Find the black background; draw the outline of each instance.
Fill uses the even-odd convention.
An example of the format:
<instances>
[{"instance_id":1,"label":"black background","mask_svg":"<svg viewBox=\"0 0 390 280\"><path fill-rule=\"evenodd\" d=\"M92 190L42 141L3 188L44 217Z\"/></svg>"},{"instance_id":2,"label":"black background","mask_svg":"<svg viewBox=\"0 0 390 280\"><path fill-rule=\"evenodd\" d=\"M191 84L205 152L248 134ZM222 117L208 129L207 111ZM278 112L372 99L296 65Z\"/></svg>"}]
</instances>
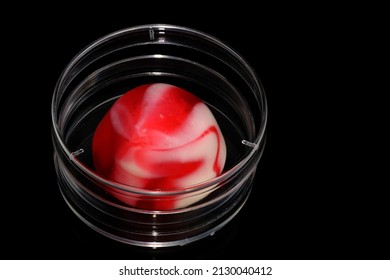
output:
<instances>
[{"instance_id":1,"label":"black background","mask_svg":"<svg viewBox=\"0 0 390 280\"><path fill-rule=\"evenodd\" d=\"M4 69L8 73L4 82L7 90L3 95L3 149L7 167L3 171L2 196L1 259L378 259L389 258L388 223L388 203L384 191L388 186L377 178L383 173L371 156L372 150L366 139L374 135L370 132L371 122L365 117L367 105L372 105L372 100L362 95L362 80L355 74L362 60L356 49L364 26L360 17L345 17L354 13L349 10L302 7L278 7L273 9L235 6L212 10L190 3L184 3L176 10L149 4L142 8L117 7L115 11L75 13L76 7L57 15L62 7L28 17L17 15L10 25L22 22L19 27L6 34L4 57L8 62ZM61 72L76 53L93 41L104 35L122 28L146 23L170 23L196 28L217 37L238 51L254 68L263 84L268 99L269 113L266 147L258 169L252 194L245 206L235 219L212 237L181 248L158 250L148 250L125 245L101 236L83 224L68 208L59 193L54 170L50 126L50 102L55 83Z\"/></svg>"}]
</instances>

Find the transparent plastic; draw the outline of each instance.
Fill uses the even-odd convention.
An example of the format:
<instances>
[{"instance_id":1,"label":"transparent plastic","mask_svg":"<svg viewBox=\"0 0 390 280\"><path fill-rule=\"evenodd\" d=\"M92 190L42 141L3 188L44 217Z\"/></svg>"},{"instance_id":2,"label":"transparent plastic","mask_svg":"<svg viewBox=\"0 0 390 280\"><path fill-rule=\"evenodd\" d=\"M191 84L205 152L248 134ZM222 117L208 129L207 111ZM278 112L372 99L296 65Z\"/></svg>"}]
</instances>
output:
<instances>
[{"instance_id":1,"label":"transparent plastic","mask_svg":"<svg viewBox=\"0 0 390 280\"><path fill-rule=\"evenodd\" d=\"M127 28L107 35L90 44L73 58L60 76L55 88L51 105L54 159L60 190L66 202L76 215L86 224L102 234L118 241L138 246L158 248L184 245L211 235L230 221L242 208L251 191L253 178L265 144L265 131L267 119L267 107L265 94L260 81L253 70L242 56L220 40L203 32L185 27L162 24L153 24ZM127 91L141 84L158 82L169 83L185 89L202 99L212 111L225 138L227 149L227 159L222 175L196 185L186 186L175 192L151 191L117 183L100 176L95 171L92 163L91 144L92 136L99 122L117 99ZM108 193L107 188L124 192L130 197L142 197L146 199L171 199L176 196L192 199L196 203L181 208L161 211L142 209L124 204Z\"/></svg>"}]
</instances>

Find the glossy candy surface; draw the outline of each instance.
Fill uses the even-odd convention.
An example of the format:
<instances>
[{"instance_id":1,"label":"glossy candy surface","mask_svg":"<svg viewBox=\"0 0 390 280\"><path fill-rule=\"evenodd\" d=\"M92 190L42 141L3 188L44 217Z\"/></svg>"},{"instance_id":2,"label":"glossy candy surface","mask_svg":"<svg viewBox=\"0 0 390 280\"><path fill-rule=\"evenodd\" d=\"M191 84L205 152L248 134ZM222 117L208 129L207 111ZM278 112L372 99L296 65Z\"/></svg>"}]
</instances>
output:
<instances>
[{"instance_id":1,"label":"glossy candy surface","mask_svg":"<svg viewBox=\"0 0 390 280\"><path fill-rule=\"evenodd\" d=\"M93 161L98 174L105 178L130 186L155 191L172 191L179 190L215 177L221 174L226 160L226 147L224 139L219 127L212 113L205 103L187 91L172 85L158 83L139 86L127 92L117 100L99 124L94 134L92 144ZM185 207L205 197L209 193L205 192L190 196L176 195L162 195L153 197L133 194L111 187L107 187L107 191L125 204L140 208L154 210L168 210Z\"/></svg>"}]
</instances>

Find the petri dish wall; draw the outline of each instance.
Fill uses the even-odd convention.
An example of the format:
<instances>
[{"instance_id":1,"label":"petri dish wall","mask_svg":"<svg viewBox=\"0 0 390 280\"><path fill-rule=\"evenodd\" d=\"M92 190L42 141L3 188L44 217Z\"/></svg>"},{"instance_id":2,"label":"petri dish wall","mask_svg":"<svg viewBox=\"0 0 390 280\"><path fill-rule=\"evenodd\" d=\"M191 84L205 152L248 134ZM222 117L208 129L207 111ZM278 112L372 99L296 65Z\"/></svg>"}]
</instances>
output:
<instances>
[{"instance_id":1,"label":"petri dish wall","mask_svg":"<svg viewBox=\"0 0 390 280\"><path fill-rule=\"evenodd\" d=\"M251 192L253 178L264 148L267 117L266 97L261 82L248 62L232 48L217 38L201 31L181 26L162 24L151 24L122 29L102 37L84 48L70 61L60 76L54 90L51 107L54 160L60 190L66 202L75 214L86 224L100 233L115 240L137 246L158 248L184 245L211 235L228 223L242 208ZM94 169L91 148L92 136L98 124L117 99L126 92L140 85L149 83L168 83L185 89L198 97L210 108L224 136L227 149L226 163L223 172L217 177L195 185L185 186L178 190L168 192L147 190L109 180L100 176ZM154 210L138 208L124 203L111 195L113 191L130 198L154 201L176 199L187 199L195 203L169 210Z\"/></svg>"}]
</instances>

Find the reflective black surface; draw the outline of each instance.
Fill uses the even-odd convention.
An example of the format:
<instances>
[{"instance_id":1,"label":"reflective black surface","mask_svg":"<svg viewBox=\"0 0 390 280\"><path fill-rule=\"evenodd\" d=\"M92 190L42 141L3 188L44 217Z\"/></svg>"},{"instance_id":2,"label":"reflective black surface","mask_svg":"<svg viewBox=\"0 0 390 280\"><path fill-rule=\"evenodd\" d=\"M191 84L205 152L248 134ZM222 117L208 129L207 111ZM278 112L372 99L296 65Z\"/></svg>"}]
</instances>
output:
<instances>
[{"instance_id":1,"label":"reflective black surface","mask_svg":"<svg viewBox=\"0 0 390 280\"><path fill-rule=\"evenodd\" d=\"M145 16L140 20L123 16L108 20L99 16L79 19L50 16L40 24L32 22L26 36L16 36L21 48L14 57L18 69L12 72L10 104L19 104L15 111L20 118L5 116L4 134L11 143L5 146L8 166L4 174L10 181L2 183L2 245L0 259L372 259L389 258L389 231L385 227L389 212L381 184L370 172L363 150L364 143L359 143L360 127L364 127L364 118L359 117L351 99L345 70L345 44L345 37L336 31L340 30L327 24L327 17L308 16L287 18L276 12L271 16L263 18L267 11L258 11L258 17L249 16L243 21L224 15L213 21L210 15L207 23L198 15L176 17L162 13L157 16ZM84 225L69 209L60 195L54 170L50 128L50 102L55 83L62 70L74 55L93 40L118 29L150 22L164 22L198 28L223 40L244 56L257 72L264 86L268 100L269 116L266 147L258 169L252 193L244 208L232 222L213 236L185 247L160 250L143 249L122 244L102 236Z\"/></svg>"}]
</instances>

